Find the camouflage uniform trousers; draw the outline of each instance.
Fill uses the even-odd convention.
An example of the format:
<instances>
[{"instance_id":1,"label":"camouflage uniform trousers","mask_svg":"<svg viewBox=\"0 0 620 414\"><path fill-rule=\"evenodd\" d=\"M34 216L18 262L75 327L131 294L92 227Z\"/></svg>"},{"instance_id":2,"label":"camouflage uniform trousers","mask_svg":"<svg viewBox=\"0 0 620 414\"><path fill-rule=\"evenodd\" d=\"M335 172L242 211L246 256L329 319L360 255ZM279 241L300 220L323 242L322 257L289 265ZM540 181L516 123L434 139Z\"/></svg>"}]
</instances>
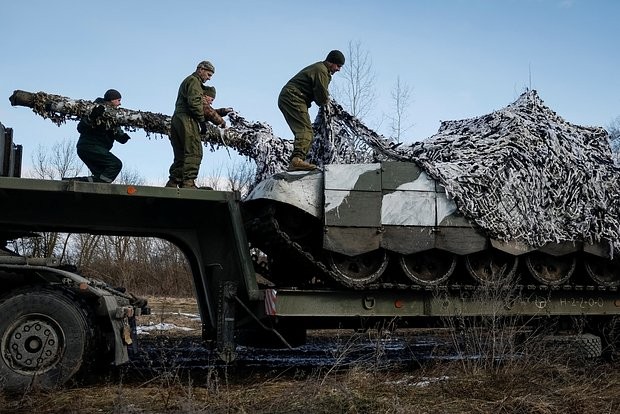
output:
<instances>
[{"instance_id":1,"label":"camouflage uniform trousers","mask_svg":"<svg viewBox=\"0 0 620 414\"><path fill-rule=\"evenodd\" d=\"M313 131L308 110L308 106L299 91L293 88L283 88L278 99L278 106L291 130L294 135L294 140L292 157L298 157L304 160L310 148L313 138Z\"/></svg>"},{"instance_id":2,"label":"camouflage uniform trousers","mask_svg":"<svg viewBox=\"0 0 620 414\"><path fill-rule=\"evenodd\" d=\"M80 159L84 162L91 172L93 176L93 181L100 182L110 183L114 181L122 169L122 164L121 160L104 147L96 144L77 144L77 153Z\"/></svg>"},{"instance_id":3,"label":"camouflage uniform trousers","mask_svg":"<svg viewBox=\"0 0 620 414\"><path fill-rule=\"evenodd\" d=\"M187 114L182 113L180 114L174 114L171 121L171 127L170 140L173 150L174 159L169 171L169 178L178 182L189 180L194 180L197 178L203 155L203 150L198 123Z\"/></svg>"}]
</instances>

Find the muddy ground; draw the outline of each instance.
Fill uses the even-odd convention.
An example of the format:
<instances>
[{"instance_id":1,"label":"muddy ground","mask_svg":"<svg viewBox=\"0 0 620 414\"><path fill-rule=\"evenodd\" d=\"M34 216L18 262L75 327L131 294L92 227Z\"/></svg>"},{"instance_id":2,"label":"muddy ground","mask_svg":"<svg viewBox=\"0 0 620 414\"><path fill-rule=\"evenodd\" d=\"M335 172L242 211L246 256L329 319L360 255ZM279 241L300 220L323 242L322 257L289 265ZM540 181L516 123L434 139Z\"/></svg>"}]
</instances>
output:
<instances>
[{"instance_id":1,"label":"muddy ground","mask_svg":"<svg viewBox=\"0 0 620 414\"><path fill-rule=\"evenodd\" d=\"M450 335L428 331L399 331L381 335L375 332L325 331L309 331L308 345L294 350L270 350L238 347L236 364L222 364L202 339L196 303L193 299L149 298L152 314L140 318L141 350L133 356L130 364L53 392L31 392L0 396L0 413L36 412L46 413L401 413L620 413L620 376L617 363L607 359L581 360L556 352L534 355L526 355L498 362L483 358L456 358L450 352Z\"/></svg>"}]
</instances>

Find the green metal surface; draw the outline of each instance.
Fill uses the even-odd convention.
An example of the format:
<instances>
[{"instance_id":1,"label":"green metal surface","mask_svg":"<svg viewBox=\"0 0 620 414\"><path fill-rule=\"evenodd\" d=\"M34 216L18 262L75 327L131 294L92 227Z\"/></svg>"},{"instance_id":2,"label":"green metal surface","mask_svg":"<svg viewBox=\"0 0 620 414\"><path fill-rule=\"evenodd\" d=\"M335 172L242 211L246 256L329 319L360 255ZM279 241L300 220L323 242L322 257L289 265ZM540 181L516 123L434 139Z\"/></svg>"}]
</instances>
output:
<instances>
[{"instance_id":1,"label":"green metal surface","mask_svg":"<svg viewBox=\"0 0 620 414\"><path fill-rule=\"evenodd\" d=\"M395 190L405 184L419 180L422 173L422 171L417 164L410 162L411 163L399 162L384 162L381 164L382 170L382 188L384 191ZM435 181L427 177L427 185L435 187Z\"/></svg>"},{"instance_id":2,"label":"green metal surface","mask_svg":"<svg viewBox=\"0 0 620 414\"><path fill-rule=\"evenodd\" d=\"M620 295L616 290L606 291L585 290L581 292L547 291L541 290L523 291L509 299L487 297L474 291L443 291L433 292L428 290L410 291L373 291L367 292L345 291L306 291L278 289L274 316L287 317L334 317L343 318L374 317L401 318L469 316L524 316L569 315L620 315Z\"/></svg>"},{"instance_id":3,"label":"green metal surface","mask_svg":"<svg viewBox=\"0 0 620 414\"><path fill-rule=\"evenodd\" d=\"M13 178L0 178L0 233L8 234L49 231L163 238L173 243L185 254L191 268L202 320L206 330L213 333L216 327L217 295L219 284L226 281L237 281L243 284L243 297L257 298L259 294L244 232L239 206L238 193L203 190L91 183L72 181L59 181Z\"/></svg>"}]
</instances>

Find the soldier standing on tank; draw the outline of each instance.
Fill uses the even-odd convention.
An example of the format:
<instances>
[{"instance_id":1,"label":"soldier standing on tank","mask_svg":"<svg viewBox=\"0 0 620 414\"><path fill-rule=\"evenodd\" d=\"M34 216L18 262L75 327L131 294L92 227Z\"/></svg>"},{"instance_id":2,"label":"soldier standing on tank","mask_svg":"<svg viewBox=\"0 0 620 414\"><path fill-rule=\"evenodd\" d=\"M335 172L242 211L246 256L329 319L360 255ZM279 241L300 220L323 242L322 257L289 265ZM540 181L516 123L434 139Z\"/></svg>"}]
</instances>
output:
<instances>
[{"instance_id":1,"label":"soldier standing on tank","mask_svg":"<svg viewBox=\"0 0 620 414\"><path fill-rule=\"evenodd\" d=\"M90 170L92 176L71 178L68 180L73 180L106 183L111 183L116 179L122 168L122 161L110 152L115 141L125 144L131 137L119 127L110 127L103 118L106 111L116 108L121 105L121 95L116 89L109 89L105 93L103 98L97 98L89 116L82 118L78 124L77 129L80 134L77 144L77 154Z\"/></svg>"},{"instance_id":2,"label":"soldier standing on tank","mask_svg":"<svg viewBox=\"0 0 620 414\"><path fill-rule=\"evenodd\" d=\"M346 61L343 53L338 50L331 50L325 60L310 65L303 69L287 82L281 91L278 100L278 106L283 114L286 121L294 135L294 146L288 170L293 171L303 170L307 171L316 169L316 165L304 161L310 148L313 138L313 132L308 109L314 101L319 107L327 104L329 100L328 88L332 75L339 71Z\"/></svg>"},{"instance_id":3,"label":"soldier standing on tank","mask_svg":"<svg viewBox=\"0 0 620 414\"><path fill-rule=\"evenodd\" d=\"M215 69L212 63L208 61L203 61L197 64L195 72L186 77L182 82L179 88L174 112L171 121L170 141L173 149L174 160L169 170L169 179L165 187L198 188L195 183L203 156L202 144L200 135L207 132L203 103L203 84L213 76Z\"/></svg>"}]
</instances>

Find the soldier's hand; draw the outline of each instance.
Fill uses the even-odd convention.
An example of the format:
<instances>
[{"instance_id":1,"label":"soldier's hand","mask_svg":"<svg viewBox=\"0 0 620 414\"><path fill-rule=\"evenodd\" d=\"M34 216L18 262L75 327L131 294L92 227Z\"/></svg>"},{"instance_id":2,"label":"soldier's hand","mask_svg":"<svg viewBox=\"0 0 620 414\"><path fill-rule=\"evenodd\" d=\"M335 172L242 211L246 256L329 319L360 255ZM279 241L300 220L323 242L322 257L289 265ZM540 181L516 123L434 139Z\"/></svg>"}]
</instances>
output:
<instances>
[{"instance_id":1,"label":"soldier's hand","mask_svg":"<svg viewBox=\"0 0 620 414\"><path fill-rule=\"evenodd\" d=\"M96 105L91 111L90 118L93 120L95 120L102 116L105 111L105 107L102 105Z\"/></svg>"},{"instance_id":2,"label":"soldier's hand","mask_svg":"<svg viewBox=\"0 0 620 414\"><path fill-rule=\"evenodd\" d=\"M227 115L232 112L234 112L234 109L231 107L226 107L228 108L224 108L225 115Z\"/></svg>"},{"instance_id":3,"label":"soldier's hand","mask_svg":"<svg viewBox=\"0 0 620 414\"><path fill-rule=\"evenodd\" d=\"M199 121L200 134L202 135L206 134L207 130L207 123L204 121L200 122Z\"/></svg>"}]
</instances>

